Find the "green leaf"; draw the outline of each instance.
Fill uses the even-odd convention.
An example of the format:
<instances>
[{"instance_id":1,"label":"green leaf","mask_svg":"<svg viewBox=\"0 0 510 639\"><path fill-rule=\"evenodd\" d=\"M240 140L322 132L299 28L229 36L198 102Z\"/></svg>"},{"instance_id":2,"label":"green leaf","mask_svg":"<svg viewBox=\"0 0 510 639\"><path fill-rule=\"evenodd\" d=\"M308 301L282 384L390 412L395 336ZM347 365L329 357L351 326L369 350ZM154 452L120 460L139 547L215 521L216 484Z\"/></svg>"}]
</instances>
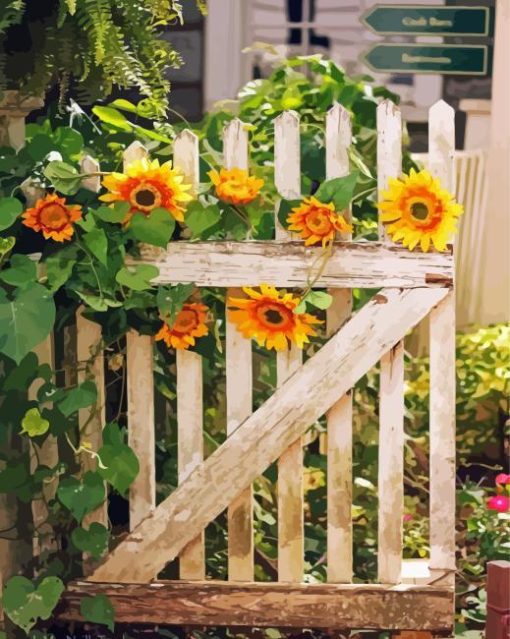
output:
<instances>
[{"instance_id":1,"label":"green leaf","mask_svg":"<svg viewBox=\"0 0 510 639\"><path fill-rule=\"evenodd\" d=\"M86 597L81 600L80 607L80 614L88 622L106 625L112 633L114 629L114 618L115 612L110 600L107 596L102 594L91 597Z\"/></svg>"},{"instance_id":2,"label":"green leaf","mask_svg":"<svg viewBox=\"0 0 510 639\"><path fill-rule=\"evenodd\" d=\"M0 231L7 229L11 226L22 212L23 208L22 203L18 199L11 197L5 197L0 199Z\"/></svg>"},{"instance_id":3,"label":"green leaf","mask_svg":"<svg viewBox=\"0 0 510 639\"><path fill-rule=\"evenodd\" d=\"M124 115L114 108L105 106L93 106L92 111L101 121L114 126L125 131L132 131L133 128Z\"/></svg>"},{"instance_id":4,"label":"green leaf","mask_svg":"<svg viewBox=\"0 0 510 639\"><path fill-rule=\"evenodd\" d=\"M14 237L10 236L5 238L0 238L0 263L2 262L15 245L16 241Z\"/></svg>"},{"instance_id":5,"label":"green leaf","mask_svg":"<svg viewBox=\"0 0 510 639\"><path fill-rule=\"evenodd\" d=\"M284 229L287 229L288 225L287 218L293 208L298 207L301 203L300 199L291 200L281 199L279 205L277 216L279 222Z\"/></svg>"},{"instance_id":6,"label":"green leaf","mask_svg":"<svg viewBox=\"0 0 510 639\"><path fill-rule=\"evenodd\" d=\"M358 171L354 171L346 176L324 181L313 196L324 203L334 202L336 210L340 212L347 208L352 198L358 177Z\"/></svg>"},{"instance_id":7,"label":"green leaf","mask_svg":"<svg viewBox=\"0 0 510 639\"><path fill-rule=\"evenodd\" d=\"M152 211L148 216L141 213L136 213L133 217L130 223L130 228L134 237L139 241L164 248L166 248L175 228L175 220L169 212L165 209L159 208Z\"/></svg>"},{"instance_id":8,"label":"green leaf","mask_svg":"<svg viewBox=\"0 0 510 639\"><path fill-rule=\"evenodd\" d=\"M307 304L320 309L327 309L331 304L333 299L331 295L325 292L319 291L310 291L306 298Z\"/></svg>"},{"instance_id":9,"label":"green leaf","mask_svg":"<svg viewBox=\"0 0 510 639\"><path fill-rule=\"evenodd\" d=\"M71 195L76 193L79 189L81 185L81 176L75 167L62 161L57 160L48 163L43 172L45 176L59 192Z\"/></svg>"},{"instance_id":10,"label":"green leaf","mask_svg":"<svg viewBox=\"0 0 510 639\"><path fill-rule=\"evenodd\" d=\"M194 283L188 284L179 284L172 286L162 286L158 287L157 300L158 309L162 318L167 324L172 325L186 300L190 297L194 289Z\"/></svg>"},{"instance_id":11,"label":"green leaf","mask_svg":"<svg viewBox=\"0 0 510 639\"><path fill-rule=\"evenodd\" d=\"M52 329L55 319L55 305L52 297L48 290L39 284L35 283L28 288L18 289L15 293L14 300L1 300L0 305L0 351L12 359L18 364L28 352L45 339Z\"/></svg>"},{"instance_id":12,"label":"green leaf","mask_svg":"<svg viewBox=\"0 0 510 639\"><path fill-rule=\"evenodd\" d=\"M109 105L111 107L122 110L132 113L137 113L137 107L133 104L127 100L122 98L120 98L112 101Z\"/></svg>"},{"instance_id":13,"label":"green leaf","mask_svg":"<svg viewBox=\"0 0 510 639\"><path fill-rule=\"evenodd\" d=\"M103 481L99 474L94 472L88 471L83 477L81 481L74 477L70 477L63 479L60 483L57 491L57 495L60 502L70 511L77 521L81 523L85 514L93 511L105 501L105 490Z\"/></svg>"},{"instance_id":14,"label":"green leaf","mask_svg":"<svg viewBox=\"0 0 510 639\"><path fill-rule=\"evenodd\" d=\"M37 270L36 263L26 255L16 254L11 257L9 268L0 271L0 279L12 286L24 287L32 285L37 279Z\"/></svg>"},{"instance_id":15,"label":"green leaf","mask_svg":"<svg viewBox=\"0 0 510 639\"><path fill-rule=\"evenodd\" d=\"M83 236L83 240L85 244L90 251L105 267L107 263L108 242L104 229L94 228Z\"/></svg>"},{"instance_id":16,"label":"green leaf","mask_svg":"<svg viewBox=\"0 0 510 639\"><path fill-rule=\"evenodd\" d=\"M14 623L28 633L36 624L39 619L44 620L49 619L65 588L63 582L57 577L47 577L42 580L37 587L24 576L14 576L7 581L3 594L3 606L6 613Z\"/></svg>"},{"instance_id":17,"label":"green leaf","mask_svg":"<svg viewBox=\"0 0 510 639\"><path fill-rule=\"evenodd\" d=\"M57 127L54 133L54 139L58 148L64 155L68 156L77 155L82 151L84 144L83 136L80 132L70 127Z\"/></svg>"},{"instance_id":18,"label":"green leaf","mask_svg":"<svg viewBox=\"0 0 510 639\"><path fill-rule=\"evenodd\" d=\"M97 399L97 387L93 381L87 380L77 387L67 392L63 400L58 403L58 407L60 411L64 416L68 417L72 414L80 409L90 406L96 403Z\"/></svg>"},{"instance_id":19,"label":"green leaf","mask_svg":"<svg viewBox=\"0 0 510 639\"><path fill-rule=\"evenodd\" d=\"M100 559L107 549L108 547L109 532L103 525L96 522L92 522L88 530L83 528L75 528L71 535L71 539L75 547L79 550L90 554L93 559Z\"/></svg>"},{"instance_id":20,"label":"green leaf","mask_svg":"<svg viewBox=\"0 0 510 639\"><path fill-rule=\"evenodd\" d=\"M87 294L77 290L73 292L75 292L85 303L88 307L99 312L104 312L108 310L108 308L115 308L123 306L123 302L115 299L103 297L91 294Z\"/></svg>"},{"instance_id":21,"label":"green leaf","mask_svg":"<svg viewBox=\"0 0 510 639\"><path fill-rule=\"evenodd\" d=\"M125 435L125 431L119 428L118 424L113 423L106 425L103 434L103 439L105 443L98 452L100 458L102 463L106 468L98 468L97 472L117 490L121 495L125 495L129 487L138 474L139 470L139 462L134 452L128 445L124 443Z\"/></svg>"},{"instance_id":22,"label":"green leaf","mask_svg":"<svg viewBox=\"0 0 510 639\"><path fill-rule=\"evenodd\" d=\"M97 209L92 211L93 215L104 222L113 223L119 223L123 222L130 208L129 202L118 202L111 206L101 206Z\"/></svg>"},{"instance_id":23,"label":"green leaf","mask_svg":"<svg viewBox=\"0 0 510 639\"><path fill-rule=\"evenodd\" d=\"M220 209L217 205L205 206L200 202L194 201L189 204L185 219L185 223L192 232L192 238L200 237L206 230L212 227L219 222L221 215Z\"/></svg>"},{"instance_id":24,"label":"green leaf","mask_svg":"<svg viewBox=\"0 0 510 639\"><path fill-rule=\"evenodd\" d=\"M28 503L33 499L35 492L33 478L30 472L27 464L22 461L9 460L4 470L0 471L0 493L11 493L17 496L23 503Z\"/></svg>"},{"instance_id":25,"label":"green leaf","mask_svg":"<svg viewBox=\"0 0 510 639\"><path fill-rule=\"evenodd\" d=\"M64 285L70 277L77 261L78 249L73 243L48 256L44 261L46 268L47 281L51 291L54 292Z\"/></svg>"},{"instance_id":26,"label":"green leaf","mask_svg":"<svg viewBox=\"0 0 510 639\"><path fill-rule=\"evenodd\" d=\"M141 264L136 266L124 267L116 274L116 281L120 284L128 288L138 291L147 290L153 286L151 280L158 276L159 272L158 268L152 265Z\"/></svg>"},{"instance_id":27,"label":"green leaf","mask_svg":"<svg viewBox=\"0 0 510 639\"><path fill-rule=\"evenodd\" d=\"M27 411L21 422L22 427L21 434L27 433L29 437L34 437L44 435L49 429L51 423L47 420L42 418L41 414L38 408L32 408Z\"/></svg>"},{"instance_id":28,"label":"green leaf","mask_svg":"<svg viewBox=\"0 0 510 639\"><path fill-rule=\"evenodd\" d=\"M35 378L38 372L38 359L36 353L30 352L25 356L17 366L15 366L5 379L2 386L2 391L20 390L18 391L26 390L31 383Z\"/></svg>"}]
</instances>

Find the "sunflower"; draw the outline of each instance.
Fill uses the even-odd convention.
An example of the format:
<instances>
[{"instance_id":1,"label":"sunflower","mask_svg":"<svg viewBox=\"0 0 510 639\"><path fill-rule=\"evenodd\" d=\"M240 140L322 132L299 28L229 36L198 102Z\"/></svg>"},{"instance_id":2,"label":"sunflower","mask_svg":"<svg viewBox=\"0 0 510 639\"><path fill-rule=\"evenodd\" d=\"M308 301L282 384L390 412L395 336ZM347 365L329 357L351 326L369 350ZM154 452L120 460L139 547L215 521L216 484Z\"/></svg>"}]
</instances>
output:
<instances>
[{"instance_id":1,"label":"sunflower","mask_svg":"<svg viewBox=\"0 0 510 639\"><path fill-rule=\"evenodd\" d=\"M329 242L334 240L336 232L347 233L352 232L352 227L341 214L337 213L332 202L327 204L323 203L312 196L304 199L298 207L294 207L291 213L287 218L287 223L289 223L289 230L296 231L300 233L301 238L305 240L305 245L312 245L320 243L324 246Z\"/></svg>"},{"instance_id":2,"label":"sunflower","mask_svg":"<svg viewBox=\"0 0 510 639\"><path fill-rule=\"evenodd\" d=\"M377 204L382 213L382 220L385 224L388 235L396 242L402 239L402 244L412 250L419 244L424 252L428 251L432 243L438 251L444 251L451 236L456 230L457 219L463 212L463 207L455 201L454 196L446 190L441 188L440 181L424 170L417 172L412 168L409 175L403 175L401 179L390 179L388 190L382 194L384 199Z\"/></svg>"},{"instance_id":3,"label":"sunflower","mask_svg":"<svg viewBox=\"0 0 510 639\"><path fill-rule=\"evenodd\" d=\"M42 232L45 239L52 239L58 242L69 241L74 233L73 223L82 218L82 211L80 205L66 205L66 198L60 198L55 194L48 194L42 199L37 200L35 206L26 210L22 216L24 225L32 229L37 232Z\"/></svg>"},{"instance_id":4,"label":"sunflower","mask_svg":"<svg viewBox=\"0 0 510 639\"><path fill-rule=\"evenodd\" d=\"M180 311L171 327L164 322L155 338L158 341L162 340L170 348L180 349L184 350L195 344L195 338L204 336L208 334L208 328L206 325L208 307L199 303L185 303Z\"/></svg>"},{"instance_id":5,"label":"sunflower","mask_svg":"<svg viewBox=\"0 0 510 639\"><path fill-rule=\"evenodd\" d=\"M264 180L249 175L246 170L237 168L229 169L222 168L219 173L214 170L210 171L208 175L215 186L215 191L218 198L227 203L235 205L244 205L253 201L258 195L264 183Z\"/></svg>"},{"instance_id":6,"label":"sunflower","mask_svg":"<svg viewBox=\"0 0 510 639\"><path fill-rule=\"evenodd\" d=\"M170 161L160 165L158 159L151 161L146 158L134 162L128 166L124 173L113 172L104 178L102 184L109 192L102 195L99 199L106 202L115 202L119 201L128 202L131 207L126 216L124 223L128 223L134 214L139 212L148 215L156 208L166 209L177 221L183 221L186 203L193 199L187 191L192 187L183 183L184 177L177 169L173 168Z\"/></svg>"},{"instance_id":7,"label":"sunflower","mask_svg":"<svg viewBox=\"0 0 510 639\"><path fill-rule=\"evenodd\" d=\"M316 332L312 325L323 323L313 316L306 313L294 313L294 309L298 306L300 299L289 293L280 293L273 287L262 284L259 292L246 286L243 290L249 298L228 298L229 320L233 322L245 338L255 338L259 345L278 351L286 350L291 343L295 343L299 348L303 348L304 344L309 342L309 336L315 336Z\"/></svg>"}]
</instances>

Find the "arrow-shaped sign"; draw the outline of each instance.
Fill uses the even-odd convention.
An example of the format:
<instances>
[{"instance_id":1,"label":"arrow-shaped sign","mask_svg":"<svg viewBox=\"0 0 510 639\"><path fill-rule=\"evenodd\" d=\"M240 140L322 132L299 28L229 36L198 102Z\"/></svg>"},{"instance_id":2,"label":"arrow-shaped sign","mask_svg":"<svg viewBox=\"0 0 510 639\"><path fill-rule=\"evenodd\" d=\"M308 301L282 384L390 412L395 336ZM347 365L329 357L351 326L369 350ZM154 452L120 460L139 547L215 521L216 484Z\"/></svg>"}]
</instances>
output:
<instances>
[{"instance_id":1,"label":"arrow-shaped sign","mask_svg":"<svg viewBox=\"0 0 510 639\"><path fill-rule=\"evenodd\" d=\"M384 35L403 34L426 35L448 35L484 37L491 35L491 16L489 7L470 7L464 6L458 7L411 5L376 5L360 18L364 24L375 33Z\"/></svg>"},{"instance_id":2,"label":"arrow-shaped sign","mask_svg":"<svg viewBox=\"0 0 510 639\"><path fill-rule=\"evenodd\" d=\"M489 68L489 49L487 45L474 45L470 46L435 44L404 44L382 43L374 46L364 56L367 65L375 71L402 73L406 72L465 75L486 75Z\"/></svg>"}]
</instances>

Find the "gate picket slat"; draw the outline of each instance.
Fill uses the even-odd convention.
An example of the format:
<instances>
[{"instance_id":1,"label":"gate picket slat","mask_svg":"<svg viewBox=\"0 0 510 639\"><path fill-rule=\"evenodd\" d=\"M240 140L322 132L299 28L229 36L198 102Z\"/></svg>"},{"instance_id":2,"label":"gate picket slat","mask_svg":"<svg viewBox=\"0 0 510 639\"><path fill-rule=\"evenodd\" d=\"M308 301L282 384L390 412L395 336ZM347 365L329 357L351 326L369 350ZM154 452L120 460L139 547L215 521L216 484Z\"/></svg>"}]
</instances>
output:
<instances>
[{"instance_id":1,"label":"gate picket slat","mask_svg":"<svg viewBox=\"0 0 510 639\"><path fill-rule=\"evenodd\" d=\"M227 320L226 325L226 384L227 436L231 435L252 412L252 343L240 334L235 325ZM253 526L253 488L249 485L228 508L228 576L230 581L252 581L254 574ZM224 164L226 169L239 168L248 170L248 134L240 120L234 119L225 127L223 139L224 147ZM227 288L227 297L243 297L242 289Z\"/></svg>"},{"instance_id":2,"label":"gate picket slat","mask_svg":"<svg viewBox=\"0 0 510 639\"><path fill-rule=\"evenodd\" d=\"M402 340L391 351L381 358L380 366L379 450L378 487L379 504L378 511L378 578L381 583L397 583L401 580L403 529L402 531L403 509L404 404L404 348ZM399 177L402 170L402 126L400 109L389 100L384 100L377 108L377 151L378 197L382 200L382 192L388 188L389 179ZM383 225L379 216L379 236L382 241L391 244Z\"/></svg>"},{"instance_id":3,"label":"gate picket slat","mask_svg":"<svg viewBox=\"0 0 510 639\"><path fill-rule=\"evenodd\" d=\"M304 566L304 536L303 457L302 438L298 438L278 460L278 581L300 582L303 580ZM286 111L275 119L275 184L280 195L287 199L298 199L301 194L299 115L292 111ZM277 387L281 386L302 364L302 351L293 345L289 350L277 354ZM276 240L291 240L292 235L282 228L275 214Z\"/></svg>"},{"instance_id":4,"label":"gate picket slat","mask_svg":"<svg viewBox=\"0 0 510 639\"><path fill-rule=\"evenodd\" d=\"M154 397L153 356L153 341L151 336L138 334L135 330L130 330L126 335L127 397L128 442L138 459L140 468L137 476L132 483L129 490L130 520L130 530L134 529L155 507L156 490L155 479L155 430Z\"/></svg>"},{"instance_id":5,"label":"gate picket slat","mask_svg":"<svg viewBox=\"0 0 510 639\"><path fill-rule=\"evenodd\" d=\"M431 311L430 318L430 565L431 574L446 573L443 582L453 586L455 575L455 417L456 413L455 388L455 363L456 359L455 326L455 295L453 290ZM442 187L452 192L455 184L454 163L453 159L455 144L454 109L441 100L429 109L429 164L431 172L442 181Z\"/></svg>"},{"instance_id":6,"label":"gate picket slat","mask_svg":"<svg viewBox=\"0 0 510 639\"><path fill-rule=\"evenodd\" d=\"M352 394L349 390L330 410L327 415L327 580L338 583L352 581L353 559L352 519L351 511L352 497ZM346 176L349 172L349 162L348 149L351 143L351 125L349 112L337 103L329 111L326 117L326 179ZM349 318L352 311L352 291L348 289L328 289L333 298L331 306L327 310L327 333L332 336ZM343 211L346 220L351 221L351 210ZM341 238L348 241L353 237L349 234Z\"/></svg>"},{"instance_id":7,"label":"gate picket slat","mask_svg":"<svg viewBox=\"0 0 510 639\"><path fill-rule=\"evenodd\" d=\"M176 355L177 379L178 460L178 482L182 483L203 459L203 382L202 359L199 354L186 350L177 350ZM199 158L198 139L194 133L185 129L176 137L174 145L174 163L184 174L187 183L192 185L191 193L196 193L199 181ZM179 555L179 571L181 579L199 580L205 578L205 549L204 530L187 545Z\"/></svg>"}]
</instances>

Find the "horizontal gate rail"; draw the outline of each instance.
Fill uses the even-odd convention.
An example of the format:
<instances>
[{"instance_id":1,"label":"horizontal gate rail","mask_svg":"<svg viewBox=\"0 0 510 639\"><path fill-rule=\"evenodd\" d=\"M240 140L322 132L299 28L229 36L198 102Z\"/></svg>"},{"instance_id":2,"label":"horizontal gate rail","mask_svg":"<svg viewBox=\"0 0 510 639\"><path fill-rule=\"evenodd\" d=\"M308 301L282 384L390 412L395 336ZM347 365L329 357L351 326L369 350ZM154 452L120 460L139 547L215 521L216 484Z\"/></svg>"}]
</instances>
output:
<instances>
[{"instance_id":1,"label":"horizontal gate rail","mask_svg":"<svg viewBox=\"0 0 510 639\"><path fill-rule=\"evenodd\" d=\"M224 287L257 286L262 282L269 282L276 287L301 287L307 285L310 278L310 272L322 252L321 248L304 246L302 242L285 242L269 241L172 242L166 250L146 245L141 248L141 259L129 258L128 264L144 263L153 264L161 271L152 281L156 284L179 283L194 283L198 286ZM452 252L438 253L414 253L400 246L367 242L336 242L323 272L314 284L315 287L362 288L396 287L403 288L452 286L454 262Z\"/></svg>"},{"instance_id":2,"label":"horizontal gate rail","mask_svg":"<svg viewBox=\"0 0 510 639\"><path fill-rule=\"evenodd\" d=\"M376 295L313 356L286 381L258 410L245 420L223 445L193 471L185 483L181 485L150 514L112 552L90 577L92 581L148 582L156 577L160 570L243 490L260 474L317 419L329 409L364 374L434 307L448 294L447 289L414 289L406 290L385 289Z\"/></svg>"},{"instance_id":3,"label":"horizontal gate rail","mask_svg":"<svg viewBox=\"0 0 510 639\"><path fill-rule=\"evenodd\" d=\"M83 597L101 594L108 595L115 609L116 621L120 623L169 623L188 626L217 626L302 628L357 628L387 630L417 630L449 632L453 619L453 592L449 589L431 586L400 585L396 586L349 584L233 583L218 581L178 581L147 584L107 584L80 582L72 583L65 594L60 618L67 621L80 620L80 602Z\"/></svg>"}]
</instances>

